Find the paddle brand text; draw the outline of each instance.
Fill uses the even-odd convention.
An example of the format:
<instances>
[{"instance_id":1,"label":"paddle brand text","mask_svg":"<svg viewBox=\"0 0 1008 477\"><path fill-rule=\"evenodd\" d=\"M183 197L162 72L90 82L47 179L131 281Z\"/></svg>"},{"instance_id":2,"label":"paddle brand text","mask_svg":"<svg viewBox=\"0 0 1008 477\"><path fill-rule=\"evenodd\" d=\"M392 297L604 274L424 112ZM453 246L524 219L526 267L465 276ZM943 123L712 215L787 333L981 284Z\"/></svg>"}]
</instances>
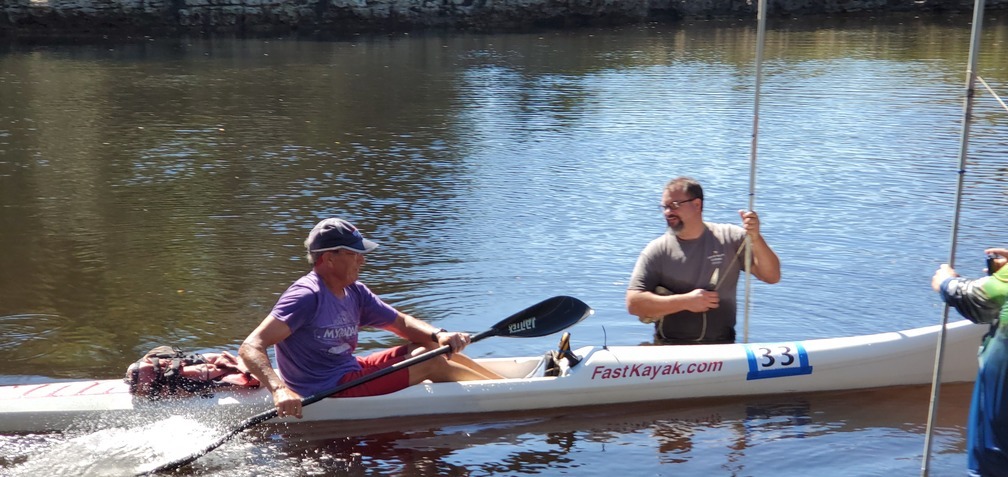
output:
<instances>
[{"instance_id":1,"label":"paddle brand text","mask_svg":"<svg viewBox=\"0 0 1008 477\"><path fill-rule=\"evenodd\" d=\"M520 332L534 329L535 325L536 317L531 317L508 325L508 330L510 334L514 334Z\"/></svg>"},{"instance_id":2,"label":"paddle brand text","mask_svg":"<svg viewBox=\"0 0 1008 477\"><path fill-rule=\"evenodd\" d=\"M716 361L695 363L684 363L677 361L672 364L657 365L637 364L614 367L606 366L596 366L593 371L592 379L614 379L647 378L654 380L661 376L668 376L688 374L713 373L720 372L723 367L723 361Z\"/></svg>"}]
</instances>

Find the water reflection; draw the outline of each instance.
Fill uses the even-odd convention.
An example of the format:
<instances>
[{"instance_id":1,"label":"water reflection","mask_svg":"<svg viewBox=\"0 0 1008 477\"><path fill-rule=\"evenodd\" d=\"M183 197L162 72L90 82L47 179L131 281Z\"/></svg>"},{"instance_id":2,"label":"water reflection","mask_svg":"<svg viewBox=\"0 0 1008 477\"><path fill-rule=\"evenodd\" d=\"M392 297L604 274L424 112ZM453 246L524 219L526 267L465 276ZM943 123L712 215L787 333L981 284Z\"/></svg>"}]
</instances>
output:
<instances>
[{"instance_id":1,"label":"water reflection","mask_svg":"<svg viewBox=\"0 0 1008 477\"><path fill-rule=\"evenodd\" d=\"M758 475L761 469L773 469L806 453L817 453L809 468L858 470L855 475L883 475L896 469L902 475L918 465L894 454L887 458L878 456L920 438L929 387L915 386L868 391L805 394L796 396L639 403L627 406L595 407L513 414L413 418L362 423L308 424L259 429L254 437L284 456L323 466L329 471L350 475L497 475L514 472L521 473L587 471L606 473L629 467L644 472L670 464L687 473L702 472L706 475ZM963 451L965 407L971 389L969 385L945 385L942 400L949 403L938 415L935 448L944 455ZM849 456L869 451L874 457L863 465L846 463ZM615 456L603 465L598 458L584 459L594 452Z\"/></svg>"},{"instance_id":2,"label":"water reflection","mask_svg":"<svg viewBox=\"0 0 1008 477\"><path fill-rule=\"evenodd\" d=\"M572 346L650 342L652 330L624 312L623 292L638 251L664 228L654 205L666 179L688 172L706 184L710 220L730 222L747 202L755 40L752 22L693 23L525 34L381 36L334 42L215 39L152 40L134 44L70 45L5 44L0 57L0 320L3 382L47 378L120 377L131 362L155 345L234 350L289 283L306 271L301 241L321 216L342 215L383 245L368 261L362 278L392 304L448 329L478 330L551 295L579 295L597 314L572 329ZM784 281L772 287L754 286L751 339L776 341L889 331L937 323L942 311L927 283L934 268L948 256L969 16L772 20L767 34L756 200L766 234L782 257ZM899 392L898 396L841 394L822 411L817 401L788 400L745 407L704 402L699 408L581 419L562 417L503 418L504 427L430 425L386 434L387 429L308 433L300 441L284 433L213 455L196 474L312 473L318 465L365 475L370 468L411 473L414 464L450 474L531 473L553 468L659 474L674 470L689 474L767 473L800 454L809 473L904 474L919 456L927 394ZM983 94L978 97L960 235L960 270L981 273L983 247L998 244L1008 171L1004 158L1006 113ZM997 46L1008 41L1007 19L988 17L979 66L985 78L1001 90L1008 81L1008 62ZM549 339L487 340L469 350L476 356L540 355L556 345ZM961 469L961 408L938 436L938 468ZM360 348L388 346L388 334L365 333ZM375 442L356 460L340 461L370 439ZM867 456L860 467L845 457L855 454ZM963 407L963 396L941 404Z\"/></svg>"},{"instance_id":3,"label":"water reflection","mask_svg":"<svg viewBox=\"0 0 1008 477\"><path fill-rule=\"evenodd\" d=\"M364 38L351 42L195 40L89 47L11 45L3 58L1 132L7 159L0 161L4 223L0 314L54 313L94 332L104 354L78 368L55 362L34 362L58 376L118 374L121 360L165 341L200 347L235 346L285 285L304 270L299 244L308 227L322 216L343 214L386 245L370 262L368 276L389 299L436 322L461 322L460 309L487 316L509 312L511 303L566 292L591 296L599 313L622 321L620 290L640 241L659 231L660 217L644 213L662 180L683 171L705 179L712 192L711 208L729 215L744 202L750 128L753 36L750 25L712 23L518 35L440 35ZM958 138L962 59L966 50L965 40L962 17L817 22L777 20L768 35L759 198L796 288L765 293L782 311L766 318L766 336L780 332L791 316L817 315L822 302L850 301L827 290L803 290L800 286L830 275L858 283L890 283L929 273L917 251L894 245L925 234L928 248L942 248L949 219L937 206L951 201L949 158ZM1004 111L980 107L974 147L976 176L968 185L975 208L1003 202L1005 174L997 128ZM992 47L980 59L985 76L996 84L1008 68ZM966 213L965 237L981 239L987 215ZM881 299L852 314L903 314ZM986 32L986 45L1004 41L1005 29L995 23ZM872 261L847 259L862 249L881 251ZM824 294L820 300L798 303L785 297ZM831 336L845 330L827 325L818 336ZM858 224L859 233L847 233L845 224ZM868 285L852 292L872 297Z\"/></svg>"}]
</instances>

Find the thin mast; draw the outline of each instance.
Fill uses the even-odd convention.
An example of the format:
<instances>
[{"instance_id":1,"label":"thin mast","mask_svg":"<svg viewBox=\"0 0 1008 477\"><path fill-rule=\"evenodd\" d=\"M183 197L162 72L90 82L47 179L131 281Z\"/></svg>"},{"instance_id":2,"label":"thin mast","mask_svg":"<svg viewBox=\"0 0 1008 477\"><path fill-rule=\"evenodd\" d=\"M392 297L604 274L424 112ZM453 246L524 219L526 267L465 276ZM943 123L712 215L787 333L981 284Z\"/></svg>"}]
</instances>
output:
<instances>
[{"instance_id":1,"label":"thin mast","mask_svg":"<svg viewBox=\"0 0 1008 477\"><path fill-rule=\"evenodd\" d=\"M956 196L950 245L949 265L954 267L961 203L968 150L968 143L974 95L975 95L976 67L982 27L985 0L975 0L970 47L967 70L966 93L964 103L959 156ZM941 378L941 370L944 354L944 348L949 310L947 303L944 307L936 353L929 411L921 471L922 477L928 476L934 422L938 406Z\"/></svg>"},{"instance_id":2,"label":"thin mast","mask_svg":"<svg viewBox=\"0 0 1008 477\"><path fill-rule=\"evenodd\" d=\"M754 109L753 120L753 128L751 142L749 192L748 210L754 210L755 204L755 188L757 149L758 141L759 111L760 94L762 78L762 65L765 37L766 11L766 0L759 0L757 8L757 43L755 63ZM745 243L745 290L744 311L743 342L748 342L751 286L752 250L752 243L750 237L746 234Z\"/></svg>"}]
</instances>

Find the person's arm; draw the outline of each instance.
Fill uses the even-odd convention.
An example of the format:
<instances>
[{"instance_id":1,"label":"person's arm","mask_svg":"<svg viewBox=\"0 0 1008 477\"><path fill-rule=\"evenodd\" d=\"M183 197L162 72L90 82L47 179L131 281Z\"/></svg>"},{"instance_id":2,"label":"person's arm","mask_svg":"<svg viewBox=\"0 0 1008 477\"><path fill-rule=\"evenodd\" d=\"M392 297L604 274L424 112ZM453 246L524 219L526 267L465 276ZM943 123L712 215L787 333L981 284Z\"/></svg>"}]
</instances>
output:
<instances>
[{"instance_id":1,"label":"person's arm","mask_svg":"<svg viewBox=\"0 0 1008 477\"><path fill-rule=\"evenodd\" d=\"M942 264L934 274L931 281L932 288L939 293L943 301L954 308L964 317L975 323L992 323L998 319L1002 303L999 303L990 296L984 285L991 277L985 277L975 280L967 279L959 276L952 267L947 264Z\"/></svg>"},{"instance_id":2,"label":"person's arm","mask_svg":"<svg viewBox=\"0 0 1008 477\"><path fill-rule=\"evenodd\" d=\"M684 311L703 312L719 306L719 294L715 291L710 291L699 288L683 294L674 294L659 284L658 271L662 267L661 260L668 252L662 248L659 242L653 240L640 254L632 272L625 296L626 307L629 314L637 316L641 322L652 323L667 315Z\"/></svg>"},{"instance_id":3,"label":"person's arm","mask_svg":"<svg viewBox=\"0 0 1008 477\"><path fill-rule=\"evenodd\" d=\"M438 346L449 345L452 353L461 352L471 340L469 333L444 331L410 315L397 311L395 320L385 328L414 343L422 344L427 343L432 343Z\"/></svg>"},{"instance_id":4,"label":"person's arm","mask_svg":"<svg viewBox=\"0 0 1008 477\"><path fill-rule=\"evenodd\" d=\"M642 318L649 317L659 317L684 311L703 312L718 307L719 296L717 292L700 289L696 289L688 293L680 294L661 295L653 292L628 289L626 293L626 304L628 313ZM641 320L647 322L652 320Z\"/></svg>"},{"instance_id":5,"label":"person's arm","mask_svg":"<svg viewBox=\"0 0 1008 477\"><path fill-rule=\"evenodd\" d=\"M760 232L760 224L758 214L753 211L739 211L743 223L742 227L750 238L753 262L752 271L757 278L769 284L779 283L781 277L780 262L778 257L765 240Z\"/></svg>"},{"instance_id":6,"label":"person's arm","mask_svg":"<svg viewBox=\"0 0 1008 477\"><path fill-rule=\"evenodd\" d=\"M286 385L273 369L267 353L267 349L291 335L290 328L283 322L276 319L271 315L266 317L254 331L244 340L239 349L239 355L243 363L252 375L256 377L271 392L279 417L289 416L302 417L301 396Z\"/></svg>"}]
</instances>

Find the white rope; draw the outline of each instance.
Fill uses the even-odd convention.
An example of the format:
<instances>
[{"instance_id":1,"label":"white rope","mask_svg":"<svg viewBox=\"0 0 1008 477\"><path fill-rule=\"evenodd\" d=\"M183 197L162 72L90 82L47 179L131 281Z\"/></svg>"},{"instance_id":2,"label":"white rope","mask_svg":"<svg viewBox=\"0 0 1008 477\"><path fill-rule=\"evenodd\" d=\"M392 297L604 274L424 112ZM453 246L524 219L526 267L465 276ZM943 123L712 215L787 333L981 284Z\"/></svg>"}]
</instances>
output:
<instances>
[{"instance_id":1,"label":"white rope","mask_svg":"<svg viewBox=\"0 0 1008 477\"><path fill-rule=\"evenodd\" d=\"M973 101L975 93L976 68L984 9L984 0L975 0L971 39L967 69L966 94L964 103L960 145L956 196L952 230L950 240L950 254L948 262L950 266L954 266L961 202L968 149L968 143ZM930 406L927 424L921 471L922 477L928 476L934 422L938 407L938 399L940 391L941 373L949 310L947 303L943 308L942 324L937 345L930 401Z\"/></svg>"},{"instance_id":2,"label":"white rope","mask_svg":"<svg viewBox=\"0 0 1008 477\"><path fill-rule=\"evenodd\" d=\"M977 76L977 80L981 82L981 83L994 98L1007 112L1008 110L1008 105L1000 97L981 76Z\"/></svg>"},{"instance_id":3,"label":"white rope","mask_svg":"<svg viewBox=\"0 0 1008 477\"><path fill-rule=\"evenodd\" d=\"M748 210L754 210L755 204L755 183L759 117L759 105L762 76L762 64L765 40L766 8L766 0L759 0L757 8L757 45L755 63L754 109L753 120L753 129L751 142L750 165L749 195ZM747 233L745 240L745 291L744 310L743 343L748 342L749 330L749 325L752 265L752 243L751 239Z\"/></svg>"}]
</instances>

